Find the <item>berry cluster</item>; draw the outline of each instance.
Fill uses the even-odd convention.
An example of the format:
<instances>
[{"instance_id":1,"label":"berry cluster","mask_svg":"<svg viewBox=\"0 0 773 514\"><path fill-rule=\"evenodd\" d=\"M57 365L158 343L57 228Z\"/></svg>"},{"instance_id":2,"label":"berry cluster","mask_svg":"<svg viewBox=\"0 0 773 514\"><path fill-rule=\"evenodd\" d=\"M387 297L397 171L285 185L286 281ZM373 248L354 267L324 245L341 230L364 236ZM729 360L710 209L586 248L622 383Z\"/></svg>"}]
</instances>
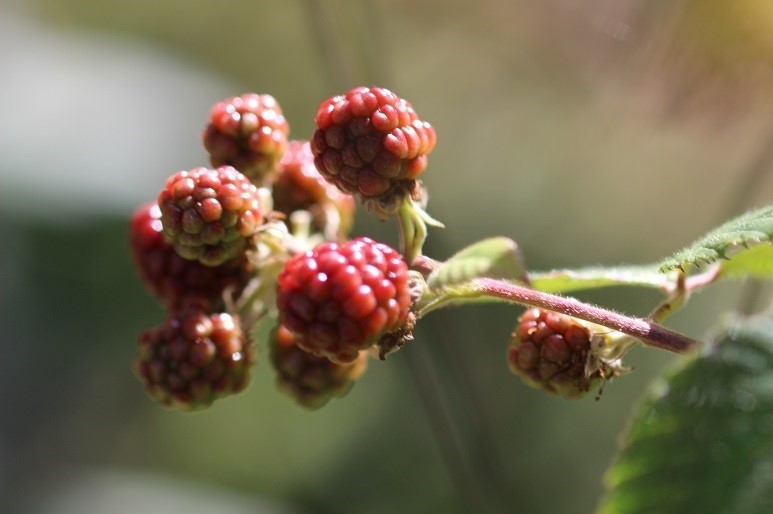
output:
<instances>
[{"instance_id":1,"label":"berry cluster","mask_svg":"<svg viewBox=\"0 0 773 514\"><path fill-rule=\"evenodd\" d=\"M289 128L278 102L268 95L247 94L215 103L202 138L214 167L179 171L167 179L156 200L138 208L130 223L130 243L136 267L145 285L168 310L164 322L140 334L135 369L150 395L164 405L190 410L208 406L216 399L241 391L247 385L256 350L250 336L260 322L274 319L268 343L279 387L304 407L315 408L347 393L365 370L369 354L377 352L381 358L410 339L418 317L444 303L443 274L433 275L440 264L421 256L428 225L443 226L424 211L426 197L419 179L437 140L432 126L419 119L411 104L385 89L360 87L322 102L316 116L316 130L311 141L287 141ZM588 326L564 315L531 308L521 318L506 356L512 370L529 384L569 398L583 395L592 384L616 371L594 346ZM356 195L366 208L383 217L395 215L399 227L400 251L366 237L347 239L353 220Z\"/></svg>"},{"instance_id":2,"label":"berry cluster","mask_svg":"<svg viewBox=\"0 0 773 514\"><path fill-rule=\"evenodd\" d=\"M367 349L386 336L402 341L409 317L408 267L396 250L366 238L346 241L353 222L355 189L328 182L327 170L317 168L309 141L287 141L289 128L278 103L270 95L246 94L215 103L202 137L214 169L202 167L175 173L167 179L156 200L138 208L130 222L130 244L136 267L146 287L168 310L164 323L142 332L135 369L151 396L163 404L190 410L207 406L216 399L241 390L246 386L256 349L248 336L257 323L272 314L271 299L276 294L280 324L271 334L271 361L278 372L278 384L302 405L313 409L348 391L366 367ZM367 90L361 87L347 97L364 99L375 121L372 135L391 126L377 169L396 184L415 179L426 165L426 155L434 144L434 132L429 125L419 121L410 105L386 90L373 88L376 105ZM397 150L400 170L380 167ZM407 148L399 149L391 140L402 137ZM365 187L364 193L371 199L380 192ZM395 195L391 186L380 191ZM334 117L342 130L342 116ZM267 208L269 194L274 211ZM369 181L366 169L361 183Z\"/></svg>"}]
</instances>

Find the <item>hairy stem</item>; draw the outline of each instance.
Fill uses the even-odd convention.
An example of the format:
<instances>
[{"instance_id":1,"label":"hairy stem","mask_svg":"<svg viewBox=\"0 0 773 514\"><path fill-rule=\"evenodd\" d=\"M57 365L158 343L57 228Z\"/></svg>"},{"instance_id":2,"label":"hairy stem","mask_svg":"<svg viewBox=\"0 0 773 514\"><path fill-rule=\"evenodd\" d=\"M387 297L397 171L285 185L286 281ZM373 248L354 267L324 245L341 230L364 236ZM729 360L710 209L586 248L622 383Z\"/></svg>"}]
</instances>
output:
<instances>
[{"instance_id":1,"label":"hairy stem","mask_svg":"<svg viewBox=\"0 0 773 514\"><path fill-rule=\"evenodd\" d=\"M601 325L640 339L646 344L680 354L687 352L701 343L697 340L670 330L649 320L625 315L573 299L542 292L504 281L487 278L480 278L471 281L463 286L450 292L446 302L438 302L424 309L422 315L443 304L454 301L454 297L459 298L491 297L510 302L547 309Z\"/></svg>"}]
</instances>

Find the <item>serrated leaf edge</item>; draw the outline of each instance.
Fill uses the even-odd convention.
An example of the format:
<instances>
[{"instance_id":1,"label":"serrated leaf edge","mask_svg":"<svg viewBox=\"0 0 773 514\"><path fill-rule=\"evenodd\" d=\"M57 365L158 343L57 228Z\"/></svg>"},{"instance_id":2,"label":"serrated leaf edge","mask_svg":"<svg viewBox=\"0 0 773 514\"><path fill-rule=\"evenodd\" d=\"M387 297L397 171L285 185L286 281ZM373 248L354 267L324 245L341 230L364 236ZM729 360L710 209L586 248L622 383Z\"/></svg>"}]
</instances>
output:
<instances>
[{"instance_id":1,"label":"serrated leaf edge","mask_svg":"<svg viewBox=\"0 0 773 514\"><path fill-rule=\"evenodd\" d=\"M746 248L771 241L773 233L763 233L763 236L741 237L723 242L721 247L717 248L708 247L712 238L720 238L723 234L730 235L734 232L759 232L759 230L748 225L756 222L762 222L768 219L773 223L773 205L769 205L760 209L748 212L736 218L730 220L709 232L698 240L667 258L660 263L659 270L664 273L678 269L684 272L686 267L692 265L700 267L701 264L711 264L721 259L730 259L728 252L742 247ZM683 254L696 253L701 249L715 253L716 257L679 257ZM737 227L737 229L726 232L722 231Z\"/></svg>"}]
</instances>

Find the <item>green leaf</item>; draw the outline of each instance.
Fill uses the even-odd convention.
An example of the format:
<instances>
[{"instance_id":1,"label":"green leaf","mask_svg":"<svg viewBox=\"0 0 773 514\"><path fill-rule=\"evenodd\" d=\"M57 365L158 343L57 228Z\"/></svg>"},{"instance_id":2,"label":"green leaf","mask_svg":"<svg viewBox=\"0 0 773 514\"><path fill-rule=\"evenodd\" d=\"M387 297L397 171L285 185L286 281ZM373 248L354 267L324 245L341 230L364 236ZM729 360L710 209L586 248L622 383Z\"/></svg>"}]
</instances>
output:
<instances>
[{"instance_id":1,"label":"green leaf","mask_svg":"<svg viewBox=\"0 0 773 514\"><path fill-rule=\"evenodd\" d=\"M661 271L669 271L679 268L684 269L689 266L698 266L702 263L711 263L721 258L732 259L730 252L741 247L749 247L769 241L773 238L773 204L761 209L747 213L726 223L712 231L689 247L664 260L660 265Z\"/></svg>"},{"instance_id":2,"label":"green leaf","mask_svg":"<svg viewBox=\"0 0 773 514\"><path fill-rule=\"evenodd\" d=\"M676 281L659 271L657 264L636 266L595 267L573 270L567 269L542 272L530 272L529 276L533 288L550 293L564 293L587 289L593 289L614 286L635 286L662 289L671 283Z\"/></svg>"},{"instance_id":3,"label":"green leaf","mask_svg":"<svg viewBox=\"0 0 773 514\"><path fill-rule=\"evenodd\" d=\"M681 514L690 513L713 514L769 514L773 505L773 317L727 323L723 333L699 355L681 362L677 370L653 385L648 397L638 409L623 439L621 452L605 476L605 484L609 490L598 509L597 514Z\"/></svg>"},{"instance_id":4,"label":"green leaf","mask_svg":"<svg viewBox=\"0 0 773 514\"><path fill-rule=\"evenodd\" d=\"M463 249L454 255L432 272L427 278L427 284L431 290L435 290L471 280L480 277L515 280L524 283L528 281L522 257L517 245L513 240L503 237L496 237L477 242Z\"/></svg>"}]
</instances>

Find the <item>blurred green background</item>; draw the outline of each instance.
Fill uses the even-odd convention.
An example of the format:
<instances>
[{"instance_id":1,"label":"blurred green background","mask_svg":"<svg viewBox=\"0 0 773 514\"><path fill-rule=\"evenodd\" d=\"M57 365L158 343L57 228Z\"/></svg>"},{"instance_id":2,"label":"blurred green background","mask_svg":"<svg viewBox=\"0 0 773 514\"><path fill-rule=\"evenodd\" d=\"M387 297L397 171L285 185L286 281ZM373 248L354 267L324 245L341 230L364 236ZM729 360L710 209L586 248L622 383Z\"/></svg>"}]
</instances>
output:
<instances>
[{"instance_id":1,"label":"blurred green background","mask_svg":"<svg viewBox=\"0 0 773 514\"><path fill-rule=\"evenodd\" d=\"M431 195L429 211L449 228L431 231L426 253L444 259L461 246L494 234L517 239L532 269L654 261L683 246L723 220L773 200L773 4L767 1L523 0L328 1L314 0L195 2L180 0L1 0L0 5L0 271L0 511L12 513L506 513L591 513L602 489L601 478L629 412L648 383L673 357L654 350L636 349L627 360L636 372L606 386L602 400L565 401L528 388L508 373L503 352L519 310L503 306L479 306L436 313L421 322L416 341L384 362L375 362L348 397L309 414L278 393L265 357L257 364L249 391L195 415L166 411L149 400L130 370L138 333L164 316L133 273L126 242L127 218L136 205L153 198L169 173L207 163L198 139L211 103L250 90L276 96L290 121L294 138L309 138L317 105L325 98L360 84L380 84L411 100L422 118L435 125L439 141L425 176ZM697 297L668 326L700 338L725 309L758 310L770 300L770 287L724 283ZM653 292L615 289L576 296L642 316L659 300ZM354 231L395 243L395 226L362 215Z\"/></svg>"}]
</instances>

